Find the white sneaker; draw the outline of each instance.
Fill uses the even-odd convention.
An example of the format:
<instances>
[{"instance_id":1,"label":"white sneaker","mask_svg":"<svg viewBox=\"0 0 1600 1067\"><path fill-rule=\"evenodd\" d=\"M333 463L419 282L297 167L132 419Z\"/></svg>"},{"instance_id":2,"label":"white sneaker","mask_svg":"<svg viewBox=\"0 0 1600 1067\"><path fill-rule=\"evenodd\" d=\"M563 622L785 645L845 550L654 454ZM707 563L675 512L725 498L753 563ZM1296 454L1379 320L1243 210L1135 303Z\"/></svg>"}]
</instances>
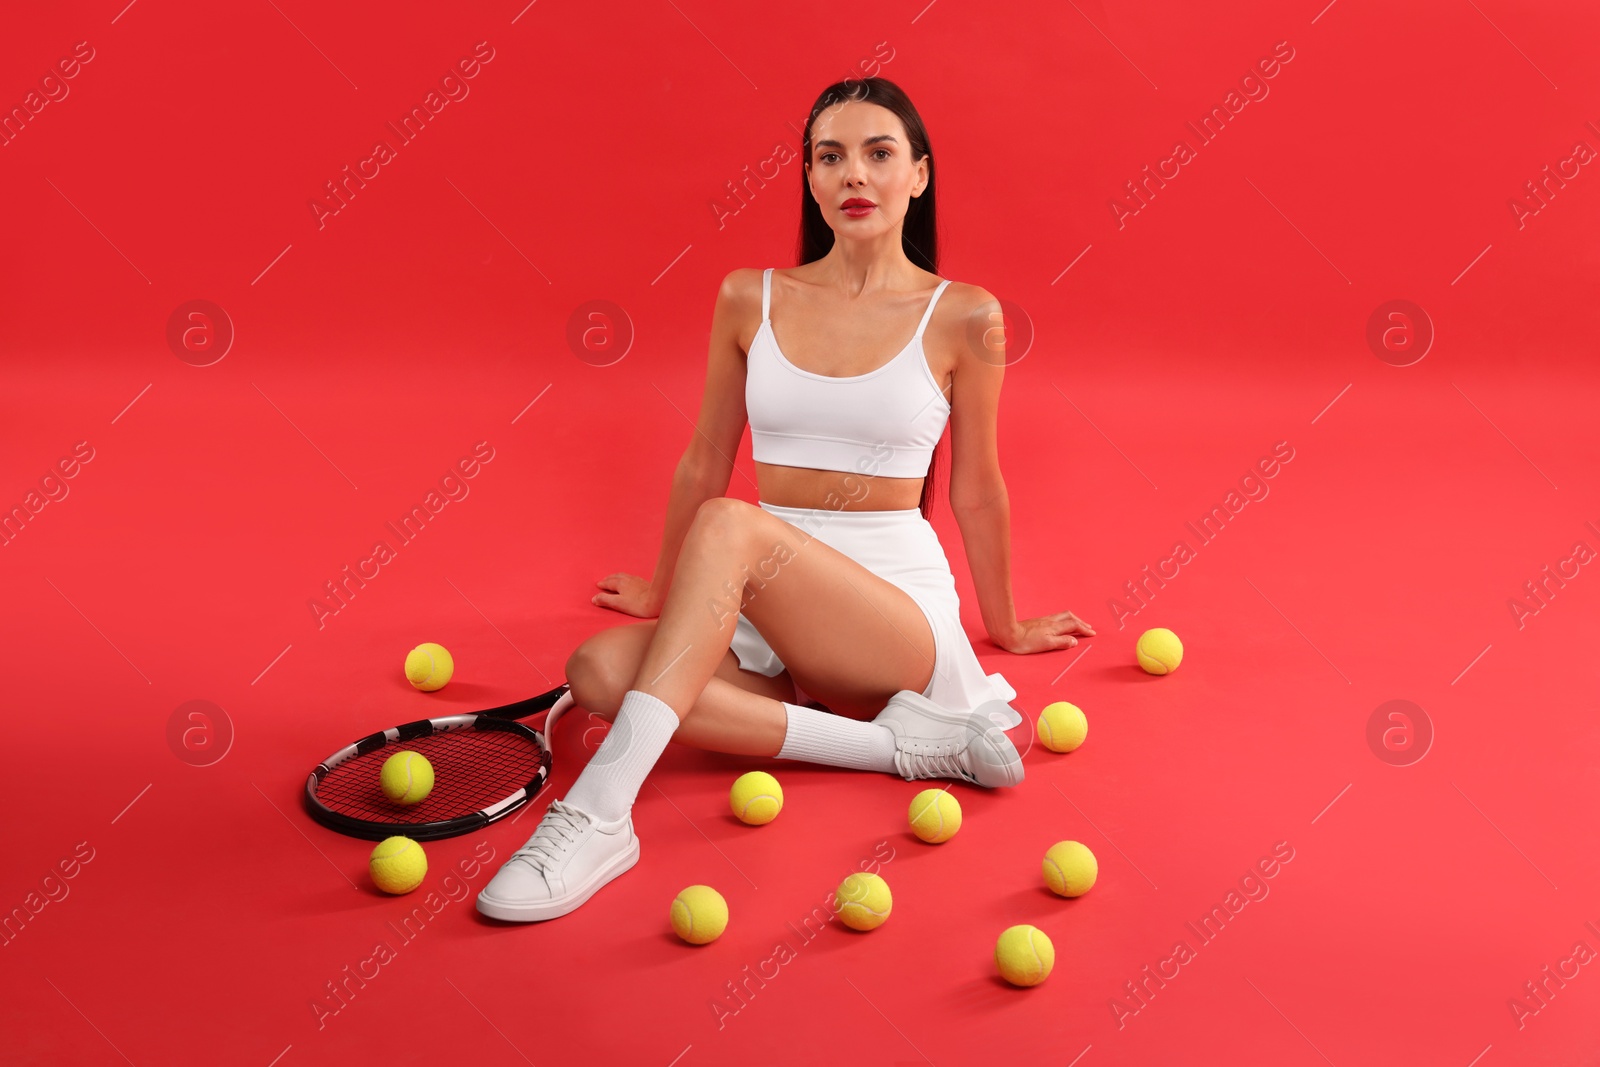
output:
<instances>
[{"instance_id":1,"label":"white sneaker","mask_svg":"<svg viewBox=\"0 0 1600 1067\"><path fill-rule=\"evenodd\" d=\"M508 859L477 897L476 909L486 916L507 921L536 921L554 918L571 912L588 900L599 888L636 864L640 851L629 813L613 823L601 823L591 814L554 799L530 839Z\"/></svg>"},{"instance_id":2,"label":"white sneaker","mask_svg":"<svg viewBox=\"0 0 1600 1067\"><path fill-rule=\"evenodd\" d=\"M907 780L930 778L958 778L989 788L1018 785L1025 775L1019 752L983 707L967 713L947 709L912 690L902 690L891 697L886 707L871 721L889 728L896 738L896 770Z\"/></svg>"}]
</instances>

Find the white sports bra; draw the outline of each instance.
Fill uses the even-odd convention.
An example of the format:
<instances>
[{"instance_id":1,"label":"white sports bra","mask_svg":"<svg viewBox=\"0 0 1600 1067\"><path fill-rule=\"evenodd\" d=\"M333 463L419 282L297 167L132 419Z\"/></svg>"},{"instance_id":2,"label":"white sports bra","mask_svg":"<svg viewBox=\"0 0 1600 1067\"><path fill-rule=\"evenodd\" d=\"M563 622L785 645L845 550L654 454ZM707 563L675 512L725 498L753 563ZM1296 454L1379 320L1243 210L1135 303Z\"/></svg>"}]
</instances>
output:
<instances>
[{"instance_id":1,"label":"white sports bra","mask_svg":"<svg viewBox=\"0 0 1600 1067\"><path fill-rule=\"evenodd\" d=\"M937 301L951 281L943 280L934 293L910 343L885 364L864 374L844 377L821 375L796 367L780 352L769 318L772 267L763 272L762 321L747 354L745 398L754 460L771 464L895 477L925 477L933 451L952 411L926 361L922 338Z\"/></svg>"}]
</instances>

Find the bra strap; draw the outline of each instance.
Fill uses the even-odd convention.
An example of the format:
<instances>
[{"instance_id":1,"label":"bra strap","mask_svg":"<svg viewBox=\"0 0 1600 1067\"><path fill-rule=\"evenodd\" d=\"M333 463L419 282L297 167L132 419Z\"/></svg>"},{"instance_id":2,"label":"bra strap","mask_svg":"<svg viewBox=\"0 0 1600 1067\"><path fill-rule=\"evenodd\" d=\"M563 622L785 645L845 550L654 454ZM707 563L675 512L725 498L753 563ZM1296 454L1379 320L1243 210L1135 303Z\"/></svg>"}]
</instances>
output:
<instances>
[{"instance_id":1,"label":"bra strap","mask_svg":"<svg viewBox=\"0 0 1600 1067\"><path fill-rule=\"evenodd\" d=\"M933 313L935 306L946 287L950 284L950 280L946 279L940 283L931 299L915 333L914 340L920 339Z\"/></svg>"},{"instance_id":2,"label":"bra strap","mask_svg":"<svg viewBox=\"0 0 1600 1067\"><path fill-rule=\"evenodd\" d=\"M763 272L762 311L762 318L763 322L768 321L770 310L770 293L772 268L767 268Z\"/></svg>"}]
</instances>

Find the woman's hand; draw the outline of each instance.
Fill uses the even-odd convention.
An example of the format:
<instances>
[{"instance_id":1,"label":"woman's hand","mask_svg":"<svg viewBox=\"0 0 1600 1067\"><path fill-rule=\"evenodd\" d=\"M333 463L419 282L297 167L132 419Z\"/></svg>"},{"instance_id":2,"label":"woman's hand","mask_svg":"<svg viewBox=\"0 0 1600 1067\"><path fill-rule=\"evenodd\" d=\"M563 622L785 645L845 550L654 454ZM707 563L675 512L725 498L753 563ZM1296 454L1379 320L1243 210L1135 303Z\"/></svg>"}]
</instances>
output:
<instances>
[{"instance_id":1,"label":"woman's hand","mask_svg":"<svg viewBox=\"0 0 1600 1067\"><path fill-rule=\"evenodd\" d=\"M658 616L660 605L653 600L651 581L632 574L618 572L601 579L596 583L604 592L593 595L591 603L640 618L654 618Z\"/></svg>"},{"instance_id":2,"label":"woman's hand","mask_svg":"<svg viewBox=\"0 0 1600 1067\"><path fill-rule=\"evenodd\" d=\"M1079 642L1074 632L1093 637L1095 630L1069 610L1059 613L1017 622L1009 633L998 636L991 635L997 645L1015 654L1025 654L1073 647Z\"/></svg>"}]
</instances>

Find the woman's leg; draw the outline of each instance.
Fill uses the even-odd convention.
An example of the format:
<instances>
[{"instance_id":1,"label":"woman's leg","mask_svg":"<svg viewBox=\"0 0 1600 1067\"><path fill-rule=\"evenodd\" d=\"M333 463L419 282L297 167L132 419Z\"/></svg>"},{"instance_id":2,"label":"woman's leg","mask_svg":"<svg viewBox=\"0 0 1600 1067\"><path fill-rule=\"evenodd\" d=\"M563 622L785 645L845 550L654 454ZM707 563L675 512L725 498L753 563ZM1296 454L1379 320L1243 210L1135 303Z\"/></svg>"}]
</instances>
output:
<instances>
[{"instance_id":1,"label":"woman's leg","mask_svg":"<svg viewBox=\"0 0 1600 1067\"><path fill-rule=\"evenodd\" d=\"M739 614L743 609L787 666L804 665L807 690L828 704L883 706L900 689L924 689L932 677L935 655L933 632L921 610L905 592L837 550L755 505L721 496L704 502L686 532L658 621L610 731L563 801L606 821L619 820L629 811L647 774L726 659ZM863 730L834 744L838 723L824 722L814 710L799 727L798 751L769 753L869 769L895 770L895 740L887 729ZM784 737L794 733L798 710L786 705Z\"/></svg>"},{"instance_id":2,"label":"woman's leg","mask_svg":"<svg viewBox=\"0 0 1600 1067\"><path fill-rule=\"evenodd\" d=\"M935 660L934 638L926 617L907 593L837 550L757 506L722 496L703 503L687 532L660 617L631 689L657 698L684 717L729 649L737 616L742 610L810 694L831 708L859 711L880 708L899 690L922 691L931 679Z\"/></svg>"},{"instance_id":3,"label":"woman's leg","mask_svg":"<svg viewBox=\"0 0 1600 1067\"><path fill-rule=\"evenodd\" d=\"M750 756L775 756L782 746L786 728L785 703L795 702L795 688L786 670L770 677L739 668L737 655L729 650L672 737L673 742L711 751ZM575 702L595 720L613 721L635 677L658 624L656 620L646 620L604 629L583 642L567 660L565 671Z\"/></svg>"},{"instance_id":4,"label":"woman's leg","mask_svg":"<svg viewBox=\"0 0 1600 1067\"><path fill-rule=\"evenodd\" d=\"M990 735L990 718L942 708L920 695L932 681L937 649L929 619L909 594L831 546L759 507L727 497L704 503L686 533L668 595L608 735L565 799L605 819L618 819L631 807L648 771L672 737L679 736L702 699L707 705L691 735L701 747L900 774L907 778L958 778L989 787L1021 782L1020 758L1008 738ZM844 717L782 701L782 723L771 700L719 684L714 672L730 660L729 645L742 610L801 686ZM873 715L871 723L850 720Z\"/></svg>"},{"instance_id":5,"label":"woman's leg","mask_svg":"<svg viewBox=\"0 0 1600 1067\"><path fill-rule=\"evenodd\" d=\"M639 848L629 813L646 774L705 694L728 655L737 617L742 609L805 689L826 705L849 712L884 708L871 722L859 722L783 702L786 725L779 756L902 773L906 778L959 777L987 786L1020 782L1020 758L1003 733L980 724L981 715L953 714L919 697L932 679L937 649L929 622L911 596L830 546L753 504L716 497L701 506L685 537L659 618L610 730L565 798L553 801L529 842L517 850L478 896L479 912L524 922L567 914L638 860ZM731 692L717 686L707 707L736 709Z\"/></svg>"}]
</instances>

